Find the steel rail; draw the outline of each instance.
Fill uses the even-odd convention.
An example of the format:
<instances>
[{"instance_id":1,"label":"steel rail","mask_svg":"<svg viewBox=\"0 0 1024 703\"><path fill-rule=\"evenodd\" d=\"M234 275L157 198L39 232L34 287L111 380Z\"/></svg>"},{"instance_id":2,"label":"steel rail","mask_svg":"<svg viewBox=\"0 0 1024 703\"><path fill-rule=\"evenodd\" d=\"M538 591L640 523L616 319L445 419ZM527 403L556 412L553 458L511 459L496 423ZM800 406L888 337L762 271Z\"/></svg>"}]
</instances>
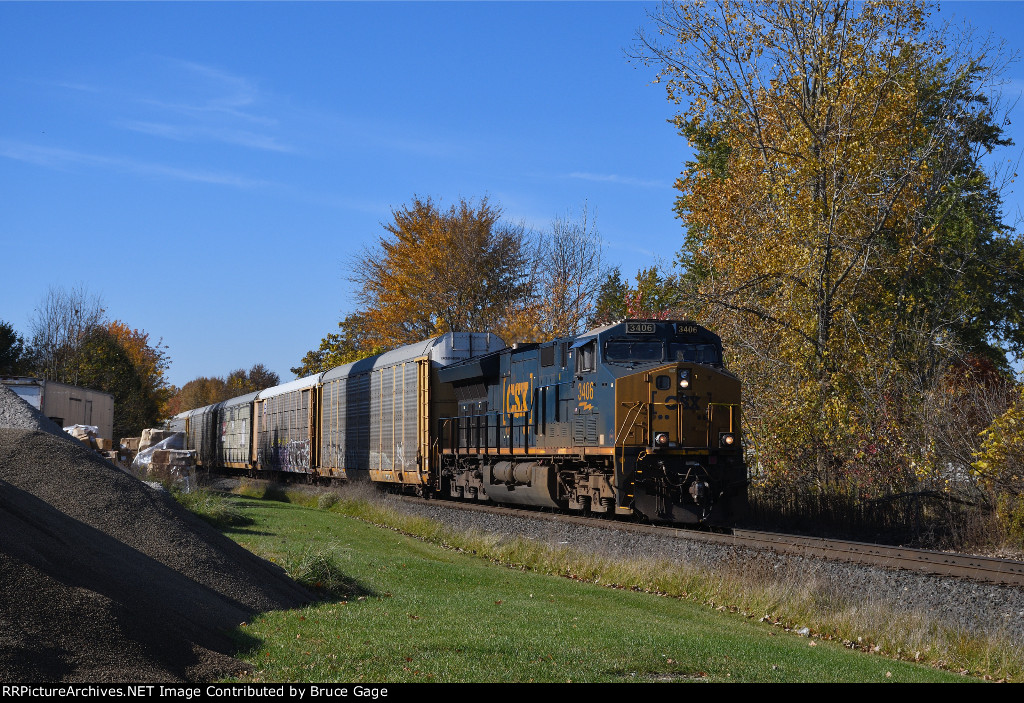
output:
<instances>
[{"instance_id":1,"label":"steel rail","mask_svg":"<svg viewBox=\"0 0 1024 703\"><path fill-rule=\"evenodd\" d=\"M405 500L451 508L514 515L536 520L571 523L643 534L650 534L786 553L891 569L904 569L926 574L955 577L988 583L1024 587L1024 562L1000 558L814 537L741 529L734 529L729 534L621 521L611 519L478 504L401 497Z\"/></svg>"},{"instance_id":2,"label":"steel rail","mask_svg":"<svg viewBox=\"0 0 1024 703\"><path fill-rule=\"evenodd\" d=\"M733 530L733 536L744 543L774 550L889 568L904 569L932 574L959 577L984 582L1018 586L1024 586L1024 562L1000 558L876 544L860 542L745 530Z\"/></svg>"}]
</instances>

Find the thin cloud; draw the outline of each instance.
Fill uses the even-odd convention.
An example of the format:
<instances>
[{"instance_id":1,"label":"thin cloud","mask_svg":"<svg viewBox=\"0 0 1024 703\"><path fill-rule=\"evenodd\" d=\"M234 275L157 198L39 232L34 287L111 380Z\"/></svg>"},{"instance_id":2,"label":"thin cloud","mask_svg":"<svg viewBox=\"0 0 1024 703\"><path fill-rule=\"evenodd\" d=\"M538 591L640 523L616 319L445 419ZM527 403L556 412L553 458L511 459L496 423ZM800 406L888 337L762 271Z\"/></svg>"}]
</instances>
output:
<instances>
[{"instance_id":1,"label":"thin cloud","mask_svg":"<svg viewBox=\"0 0 1024 703\"><path fill-rule=\"evenodd\" d=\"M253 80L206 65L175 59L162 59L172 75L153 83L161 86L161 95L137 95L128 99L136 106L140 106L151 114L134 118L125 118L114 122L114 126L156 137L182 142L217 142L252 149L282 153L296 152L274 132L279 126L279 118L259 112L268 108L266 96Z\"/></svg>"},{"instance_id":2,"label":"thin cloud","mask_svg":"<svg viewBox=\"0 0 1024 703\"><path fill-rule=\"evenodd\" d=\"M68 170L75 167L82 167L164 178L182 181L205 183L250 189L272 185L268 181L246 178L235 174L197 169L189 169L116 157L108 157L62 149L8 141L0 141L0 157L6 158L57 170Z\"/></svg>"},{"instance_id":3,"label":"thin cloud","mask_svg":"<svg viewBox=\"0 0 1024 703\"><path fill-rule=\"evenodd\" d=\"M647 188L667 188L671 186L661 181L647 180L613 174L595 174L583 172L574 172L569 174L568 178L625 185Z\"/></svg>"},{"instance_id":4,"label":"thin cloud","mask_svg":"<svg viewBox=\"0 0 1024 703\"><path fill-rule=\"evenodd\" d=\"M101 89L93 85L81 83L58 82L58 83L49 84L60 88L85 93L102 93ZM42 85L46 85L44 82Z\"/></svg>"},{"instance_id":5,"label":"thin cloud","mask_svg":"<svg viewBox=\"0 0 1024 703\"><path fill-rule=\"evenodd\" d=\"M165 123L138 121L123 121L117 125L128 130L181 142L213 141L231 144L260 150L284 153L294 153L296 150L290 146L283 144L275 137L250 131L224 128L217 128L201 125L177 125Z\"/></svg>"},{"instance_id":6,"label":"thin cloud","mask_svg":"<svg viewBox=\"0 0 1024 703\"><path fill-rule=\"evenodd\" d=\"M262 93L253 81L245 77L229 73L211 66L183 60L169 59L170 63L183 69L190 88L206 96L202 99L191 103L153 101L156 104L196 114L209 113L222 113L233 117L270 125L277 121L243 110L262 103ZM191 78L199 78L193 82Z\"/></svg>"},{"instance_id":7,"label":"thin cloud","mask_svg":"<svg viewBox=\"0 0 1024 703\"><path fill-rule=\"evenodd\" d=\"M603 243L608 249L628 252L641 255L654 261L659 254L652 249L635 246L634 244L627 244L620 241L602 238Z\"/></svg>"},{"instance_id":8,"label":"thin cloud","mask_svg":"<svg viewBox=\"0 0 1024 703\"><path fill-rule=\"evenodd\" d=\"M216 100L203 104L193 104L163 100L152 98L138 98L138 103L167 112L174 112L196 119L206 119L211 116L223 116L269 127L275 126L279 123L276 119L250 113L225 104L221 104Z\"/></svg>"}]
</instances>

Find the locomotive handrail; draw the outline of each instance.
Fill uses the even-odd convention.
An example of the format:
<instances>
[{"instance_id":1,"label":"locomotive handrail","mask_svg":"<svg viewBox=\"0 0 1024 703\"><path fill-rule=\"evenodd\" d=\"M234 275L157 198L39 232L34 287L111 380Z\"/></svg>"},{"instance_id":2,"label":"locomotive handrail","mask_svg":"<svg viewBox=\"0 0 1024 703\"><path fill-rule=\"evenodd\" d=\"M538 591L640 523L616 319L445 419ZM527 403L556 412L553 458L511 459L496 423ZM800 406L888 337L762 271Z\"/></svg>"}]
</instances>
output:
<instances>
[{"instance_id":1,"label":"locomotive handrail","mask_svg":"<svg viewBox=\"0 0 1024 703\"><path fill-rule=\"evenodd\" d=\"M713 408L717 406L729 408L729 433L734 432L734 411L740 407L739 404L708 401L706 412L707 420L707 445L709 449L712 447L712 441L711 432L712 434Z\"/></svg>"},{"instance_id":2,"label":"locomotive handrail","mask_svg":"<svg viewBox=\"0 0 1024 703\"><path fill-rule=\"evenodd\" d=\"M641 413L645 405L648 405L643 401L635 401L629 408L625 415L621 426L614 439L613 452L617 452L620 447L622 450L621 458L613 453L613 459L616 459L621 466L625 460L625 428L631 416L635 410L636 414L632 422L632 426L636 426ZM618 490L617 482L618 472L613 470L612 475L612 485L613 489Z\"/></svg>"},{"instance_id":3,"label":"locomotive handrail","mask_svg":"<svg viewBox=\"0 0 1024 703\"><path fill-rule=\"evenodd\" d=\"M618 446L620 440L624 434L623 430L624 430L628 422L633 411L637 410L637 416L633 421L633 427L637 424L636 420L639 419L639 413L648 403L644 401L635 401L628 409L621 426L616 434L615 441L616 446ZM623 439L621 446L625 448L625 442ZM621 405L628 405L625 402Z\"/></svg>"}]
</instances>

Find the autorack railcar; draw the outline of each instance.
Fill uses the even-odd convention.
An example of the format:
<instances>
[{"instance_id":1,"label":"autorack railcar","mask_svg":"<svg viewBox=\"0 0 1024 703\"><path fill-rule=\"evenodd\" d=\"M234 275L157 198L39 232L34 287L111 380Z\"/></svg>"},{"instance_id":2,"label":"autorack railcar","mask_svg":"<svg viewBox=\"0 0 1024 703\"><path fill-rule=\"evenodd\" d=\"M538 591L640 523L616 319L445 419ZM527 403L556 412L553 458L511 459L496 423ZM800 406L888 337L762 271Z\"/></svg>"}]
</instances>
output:
<instances>
[{"instance_id":1,"label":"autorack railcar","mask_svg":"<svg viewBox=\"0 0 1024 703\"><path fill-rule=\"evenodd\" d=\"M436 338L403 347L255 393L178 414L171 422L171 428L185 433L185 448L196 451L198 467L244 469L250 473L267 472L334 478L362 478L430 491L432 474L430 429L436 418L456 413L453 392L437 380L438 368L507 346L493 333L451 332Z\"/></svg>"},{"instance_id":2,"label":"autorack railcar","mask_svg":"<svg viewBox=\"0 0 1024 703\"><path fill-rule=\"evenodd\" d=\"M430 429L438 418L455 413L455 400L451 388L438 381L438 372L445 366L504 348L505 342L491 333L450 332L439 337L406 346L333 369L323 374L320 382L319 455L319 474L333 477L368 478L373 481L412 488L421 493L431 491L436 474L434 459L434 438Z\"/></svg>"}]
</instances>

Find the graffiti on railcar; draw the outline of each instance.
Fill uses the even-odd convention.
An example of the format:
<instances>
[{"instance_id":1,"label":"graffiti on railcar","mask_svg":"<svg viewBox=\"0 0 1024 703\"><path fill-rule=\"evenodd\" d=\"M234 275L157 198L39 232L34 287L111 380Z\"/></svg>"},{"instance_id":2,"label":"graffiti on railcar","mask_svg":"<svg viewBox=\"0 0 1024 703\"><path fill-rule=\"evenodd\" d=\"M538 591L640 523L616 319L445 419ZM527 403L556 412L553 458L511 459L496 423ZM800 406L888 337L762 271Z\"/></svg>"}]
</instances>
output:
<instances>
[{"instance_id":1,"label":"graffiti on railcar","mask_svg":"<svg viewBox=\"0 0 1024 703\"><path fill-rule=\"evenodd\" d=\"M407 462L405 457L404 444L396 444L394 450L395 462L394 467L399 470L408 470L412 468Z\"/></svg>"},{"instance_id":2,"label":"graffiti on railcar","mask_svg":"<svg viewBox=\"0 0 1024 703\"><path fill-rule=\"evenodd\" d=\"M307 439L289 441L286 448L288 461L287 467L291 470L308 470L311 465L310 441Z\"/></svg>"},{"instance_id":3,"label":"graffiti on railcar","mask_svg":"<svg viewBox=\"0 0 1024 703\"><path fill-rule=\"evenodd\" d=\"M307 472L311 466L311 460L310 443L308 439L294 440L281 439L268 442L269 446L259 447L257 454L258 461L263 467L286 471Z\"/></svg>"},{"instance_id":4,"label":"graffiti on railcar","mask_svg":"<svg viewBox=\"0 0 1024 703\"><path fill-rule=\"evenodd\" d=\"M394 466L390 456L387 452L381 451L371 450L369 454L370 458L370 469L375 470L390 471Z\"/></svg>"}]
</instances>

